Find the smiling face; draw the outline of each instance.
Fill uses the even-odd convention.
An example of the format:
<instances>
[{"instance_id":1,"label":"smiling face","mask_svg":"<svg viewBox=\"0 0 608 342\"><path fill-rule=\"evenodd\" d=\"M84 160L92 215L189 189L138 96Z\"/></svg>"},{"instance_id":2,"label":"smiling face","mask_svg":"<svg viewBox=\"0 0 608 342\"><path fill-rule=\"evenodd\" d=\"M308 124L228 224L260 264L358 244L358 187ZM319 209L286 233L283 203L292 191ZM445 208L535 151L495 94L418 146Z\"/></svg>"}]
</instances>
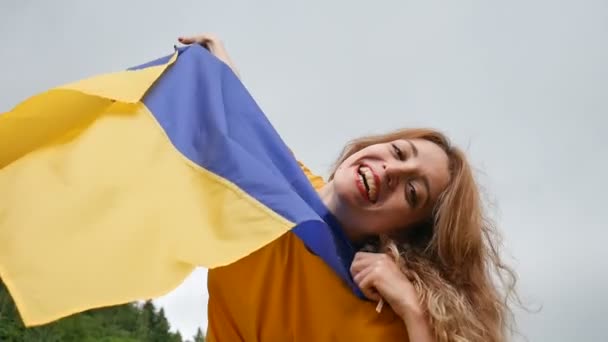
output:
<instances>
[{"instance_id":1,"label":"smiling face","mask_svg":"<svg viewBox=\"0 0 608 342\"><path fill-rule=\"evenodd\" d=\"M364 237L371 235L390 234L421 221L429 217L438 198L449 182L448 156L442 148L430 141L421 139L399 139L390 142L375 144L364 148L353 154L343 161L335 171L333 178L323 196L329 208L351 235Z\"/></svg>"}]
</instances>

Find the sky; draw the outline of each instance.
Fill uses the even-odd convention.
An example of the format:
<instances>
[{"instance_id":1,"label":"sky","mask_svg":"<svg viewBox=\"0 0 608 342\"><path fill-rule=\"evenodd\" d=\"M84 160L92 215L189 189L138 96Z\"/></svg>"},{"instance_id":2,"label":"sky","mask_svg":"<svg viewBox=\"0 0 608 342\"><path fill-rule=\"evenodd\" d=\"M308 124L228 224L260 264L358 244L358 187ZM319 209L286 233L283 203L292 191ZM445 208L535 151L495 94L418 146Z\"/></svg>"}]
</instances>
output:
<instances>
[{"instance_id":1,"label":"sky","mask_svg":"<svg viewBox=\"0 0 608 342\"><path fill-rule=\"evenodd\" d=\"M466 1L289 1L163 1L1 0L0 5L0 112L6 111L29 96L49 88L100 73L116 71L171 53L178 35L213 32L222 37L247 87L289 146L310 168L324 176L348 139L403 127L430 126L444 131L467 152L474 166L491 214L504 235L505 256L518 273L521 298L534 312L515 311L520 333L530 341L608 341L608 332L604 327L608 311L608 234L606 200L608 189L608 146L603 135L608 119L608 2L600 0ZM165 309L171 326L187 338L206 325L206 271L200 268L178 288L155 301Z\"/></svg>"}]
</instances>

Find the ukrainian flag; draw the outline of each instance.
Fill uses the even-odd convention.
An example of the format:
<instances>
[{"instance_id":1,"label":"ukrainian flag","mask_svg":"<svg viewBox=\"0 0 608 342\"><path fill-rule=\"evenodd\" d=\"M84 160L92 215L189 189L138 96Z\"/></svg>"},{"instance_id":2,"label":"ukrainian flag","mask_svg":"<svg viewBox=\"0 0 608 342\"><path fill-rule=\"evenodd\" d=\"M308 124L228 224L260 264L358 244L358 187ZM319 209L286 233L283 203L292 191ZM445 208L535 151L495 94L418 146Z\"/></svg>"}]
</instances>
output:
<instances>
[{"instance_id":1,"label":"ukrainian flag","mask_svg":"<svg viewBox=\"0 0 608 342\"><path fill-rule=\"evenodd\" d=\"M39 325L88 309L160 296L174 289L198 266L212 269L238 262L289 232L320 260L353 298L359 293L348 272L354 252L334 219L320 200L307 175L236 76L228 67L199 45L176 50L174 54L126 71L102 75L52 89L28 99L0 117L0 276L13 296L26 326Z\"/></svg>"}]
</instances>

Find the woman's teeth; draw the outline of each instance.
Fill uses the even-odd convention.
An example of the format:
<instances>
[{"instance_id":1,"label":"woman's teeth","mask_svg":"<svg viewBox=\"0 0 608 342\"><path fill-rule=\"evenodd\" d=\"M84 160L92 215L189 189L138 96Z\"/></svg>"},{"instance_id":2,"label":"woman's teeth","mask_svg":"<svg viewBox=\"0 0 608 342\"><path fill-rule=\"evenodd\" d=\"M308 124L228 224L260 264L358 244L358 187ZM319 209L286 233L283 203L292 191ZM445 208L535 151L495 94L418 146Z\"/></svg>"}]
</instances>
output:
<instances>
[{"instance_id":1,"label":"woman's teeth","mask_svg":"<svg viewBox=\"0 0 608 342\"><path fill-rule=\"evenodd\" d=\"M361 180L365 186L367 191L368 197L370 201L375 202L377 198L376 199L377 193L377 186L375 182L375 179L372 172L370 168L365 166L359 167L359 176Z\"/></svg>"}]
</instances>

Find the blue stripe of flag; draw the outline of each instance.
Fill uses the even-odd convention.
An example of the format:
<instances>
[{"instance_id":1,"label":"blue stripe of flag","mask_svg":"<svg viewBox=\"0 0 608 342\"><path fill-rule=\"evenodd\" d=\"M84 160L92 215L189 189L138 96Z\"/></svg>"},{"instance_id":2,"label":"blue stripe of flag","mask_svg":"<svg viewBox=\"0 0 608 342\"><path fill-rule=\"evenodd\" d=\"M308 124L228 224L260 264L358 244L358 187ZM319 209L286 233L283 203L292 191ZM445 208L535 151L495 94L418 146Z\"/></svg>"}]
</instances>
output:
<instances>
[{"instance_id":1,"label":"blue stripe of flag","mask_svg":"<svg viewBox=\"0 0 608 342\"><path fill-rule=\"evenodd\" d=\"M246 89L230 68L198 44L178 50L179 58L163 75L149 91L143 101L163 128L176 148L189 159L204 168L230 181L271 209L297 225L292 231L301 239L311 251L321 257L357 294L361 295L348 271L354 255L354 251L334 218L322 202L290 151ZM133 68L137 69L167 63L168 56Z\"/></svg>"}]
</instances>

